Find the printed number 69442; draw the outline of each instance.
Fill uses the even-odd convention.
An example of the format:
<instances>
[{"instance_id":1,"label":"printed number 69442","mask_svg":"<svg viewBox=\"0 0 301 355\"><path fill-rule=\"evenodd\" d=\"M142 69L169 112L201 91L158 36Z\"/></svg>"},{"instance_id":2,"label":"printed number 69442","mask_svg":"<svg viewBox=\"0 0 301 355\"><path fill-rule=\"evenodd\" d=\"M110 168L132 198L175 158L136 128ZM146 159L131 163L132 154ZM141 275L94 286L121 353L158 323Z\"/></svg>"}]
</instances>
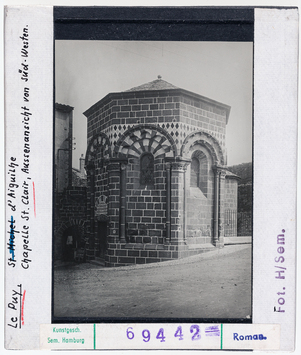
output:
<instances>
[{"instance_id":1,"label":"printed number 69442","mask_svg":"<svg viewBox=\"0 0 301 355\"><path fill-rule=\"evenodd\" d=\"M191 339L192 341L201 339L200 329L199 325L193 324L195 325L191 325L190 330L190 332L192 335ZM151 338L151 334L149 330L145 328L142 332L142 337L144 342L149 342ZM174 335L174 337L178 338L178 340L183 340L184 336L182 330L182 326L178 326L176 331ZM156 336L156 339L160 340L160 342L165 342L166 337L164 334L164 329L160 328ZM128 327L126 331L127 339L132 340L135 336L132 327Z\"/></svg>"}]
</instances>

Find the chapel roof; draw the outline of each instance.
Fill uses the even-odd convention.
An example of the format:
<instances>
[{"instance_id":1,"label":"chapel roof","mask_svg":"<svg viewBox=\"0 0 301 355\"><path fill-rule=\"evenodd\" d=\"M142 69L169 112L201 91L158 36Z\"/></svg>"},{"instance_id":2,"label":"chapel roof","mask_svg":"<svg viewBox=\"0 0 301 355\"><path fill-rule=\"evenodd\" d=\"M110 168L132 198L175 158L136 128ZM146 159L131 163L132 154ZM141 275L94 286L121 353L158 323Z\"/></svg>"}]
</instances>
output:
<instances>
[{"instance_id":1,"label":"chapel roof","mask_svg":"<svg viewBox=\"0 0 301 355\"><path fill-rule=\"evenodd\" d=\"M158 74L158 79L152 81L130 89L129 89L124 92L138 91L157 90L164 90L175 89L179 89L179 87L175 86L172 84L164 80L161 79L163 78L159 75Z\"/></svg>"},{"instance_id":2,"label":"chapel roof","mask_svg":"<svg viewBox=\"0 0 301 355\"><path fill-rule=\"evenodd\" d=\"M87 117L97 110L102 106L107 104L110 101L114 99L125 99L138 96L139 94L139 98L148 97L154 93L170 93L172 92L178 95L184 95L189 97L195 100L200 101L226 111L226 123L228 123L229 115L231 107L229 106L211 99L178 87L162 79L162 78L159 74L157 79L147 83L132 88L121 92L114 92L108 94L89 108L83 114Z\"/></svg>"}]
</instances>

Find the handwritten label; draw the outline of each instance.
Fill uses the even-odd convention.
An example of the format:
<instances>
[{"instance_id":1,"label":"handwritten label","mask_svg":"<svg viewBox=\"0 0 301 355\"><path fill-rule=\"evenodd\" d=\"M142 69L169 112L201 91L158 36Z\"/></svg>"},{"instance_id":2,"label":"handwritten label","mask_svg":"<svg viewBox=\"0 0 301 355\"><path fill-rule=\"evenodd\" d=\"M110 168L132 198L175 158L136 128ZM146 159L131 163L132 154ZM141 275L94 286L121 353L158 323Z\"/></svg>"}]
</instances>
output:
<instances>
[{"instance_id":1,"label":"handwritten label","mask_svg":"<svg viewBox=\"0 0 301 355\"><path fill-rule=\"evenodd\" d=\"M16 168L18 165L16 162L16 158L11 156L7 171L8 177L8 187L7 198L8 209L9 207L12 212L16 211L16 206L15 202L16 194L16 190L19 186L16 182Z\"/></svg>"},{"instance_id":2,"label":"handwritten label","mask_svg":"<svg viewBox=\"0 0 301 355\"><path fill-rule=\"evenodd\" d=\"M14 328L21 328L24 323L24 313L25 289L22 293L22 284L18 284L16 288L12 290L11 295L11 297L8 304L7 305L8 311L10 314L9 319L8 326Z\"/></svg>"},{"instance_id":3,"label":"handwritten label","mask_svg":"<svg viewBox=\"0 0 301 355\"><path fill-rule=\"evenodd\" d=\"M8 265L14 267L15 267L16 263L15 250L15 234L20 232L16 230L15 221L12 215L11 218L8 222L9 222L9 232L8 230L9 236L9 241L7 244L7 245L9 252L10 257L8 259Z\"/></svg>"},{"instance_id":4,"label":"handwritten label","mask_svg":"<svg viewBox=\"0 0 301 355\"><path fill-rule=\"evenodd\" d=\"M51 213L47 213L47 209L51 210L52 198L53 168L52 164L53 112L53 66L54 62L53 51L53 9L47 6L38 8L31 6L9 7L5 7L5 71L7 75L5 83L5 102L6 106L5 119L5 136L6 140L5 163L5 183L4 188L5 208L4 233L5 253L4 257L5 269L5 348L10 349L34 349L38 347L38 325L49 320L51 305L51 271L52 225Z\"/></svg>"},{"instance_id":5,"label":"handwritten label","mask_svg":"<svg viewBox=\"0 0 301 355\"><path fill-rule=\"evenodd\" d=\"M8 221L9 225L8 230L9 237L7 247L9 251L9 255L7 263L9 267L15 268L18 262L24 270L28 270L32 262L31 255L32 249L30 241L30 204L34 190L34 182L31 181L30 172L30 121L32 117L32 113L28 105L30 101L30 94L29 83L30 79L29 64L29 30L26 24L20 37L22 41L21 54L21 67L18 71L20 75L21 80L24 85L21 100L27 103L22 106L20 112L23 136L23 144L22 161L18 162L16 157L10 157L7 169L7 207L12 213L11 217ZM19 221L18 226L16 225L16 221Z\"/></svg>"}]
</instances>

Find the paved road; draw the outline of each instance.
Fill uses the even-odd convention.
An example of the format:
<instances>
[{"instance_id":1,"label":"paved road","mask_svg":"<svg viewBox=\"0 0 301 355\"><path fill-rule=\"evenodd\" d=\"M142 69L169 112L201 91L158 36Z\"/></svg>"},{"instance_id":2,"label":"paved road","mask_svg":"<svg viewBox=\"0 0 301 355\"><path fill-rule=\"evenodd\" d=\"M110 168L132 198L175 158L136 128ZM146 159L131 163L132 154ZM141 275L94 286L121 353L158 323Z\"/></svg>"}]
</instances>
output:
<instances>
[{"instance_id":1,"label":"paved road","mask_svg":"<svg viewBox=\"0 0 301 355\"><path fill-rule=\"evenodd\" d=\"M251 245L242 245L240 246L228 246L222 249L177 261L172 261L163 263L110 269L85 264L56 268L54 274L54 317L111 317L182 318L245 318L251 315Z\"/></svg>"}]
</instances>

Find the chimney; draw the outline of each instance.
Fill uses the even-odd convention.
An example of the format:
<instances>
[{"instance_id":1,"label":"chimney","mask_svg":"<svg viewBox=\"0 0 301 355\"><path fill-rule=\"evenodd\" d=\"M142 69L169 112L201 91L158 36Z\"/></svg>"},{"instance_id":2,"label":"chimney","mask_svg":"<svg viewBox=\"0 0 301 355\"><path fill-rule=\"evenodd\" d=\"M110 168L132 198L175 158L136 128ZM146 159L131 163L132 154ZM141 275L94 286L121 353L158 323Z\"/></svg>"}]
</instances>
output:
<instances>
[{"instance_id":1,"label":"chimney","mask_svg":"<svg viewBox=\"0 0 301 355\"><path fill-rule=\"evenodd\" d=\"M80 171L81 177L84 177L85 175L85 159L83 155L84 154L81 154L80 161Z\"/></svg>"}]
</instances>

